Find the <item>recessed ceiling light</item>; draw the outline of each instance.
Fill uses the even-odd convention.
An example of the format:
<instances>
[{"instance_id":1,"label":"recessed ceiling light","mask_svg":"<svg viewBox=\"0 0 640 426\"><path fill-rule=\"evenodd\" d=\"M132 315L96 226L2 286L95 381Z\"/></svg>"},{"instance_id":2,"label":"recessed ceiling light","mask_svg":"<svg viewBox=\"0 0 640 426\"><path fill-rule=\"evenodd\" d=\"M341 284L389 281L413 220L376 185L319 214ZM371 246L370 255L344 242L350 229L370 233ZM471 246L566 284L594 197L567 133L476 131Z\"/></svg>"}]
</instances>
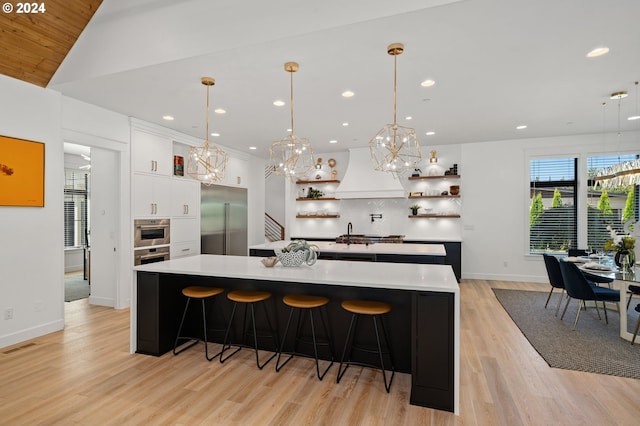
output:
<instances>
[{"instance_id":1,"label":"recessed ceiling light","mask_svg":"<svg viewBox=\"0 0 640 426\"><path fill-rule=\"evenodd\" d=\"M423 81L420 83L422 87L430 87L434 85L435 83L435 81L430 79Z\"/></svg>"},{"instance_id":2,"label":"recessed ceiling light","mask_svg":"<svg viewBox=\"0 0 640 426\"><path fill-rule=\"evenodd\" d=\"M214 111L215 113L220 114L226 114L226 110L225 110L221 108L216 108Z\"/></svg>"},{"instance_id":3,"label":"recessed ceiling light","mask_svg":"<svg viewBox=\"0 0 640 426\"><path fill-rule=\"evenodd\" d=\"M219 137L220 135L221 134L217 133L213 132L215 133L211 133L211 136L215 137Z\"/></svg>"},{"instance_id":4,"label":"recessed ceiling light","mask_svg":"<svg viewBox=\"0 0 640 426\"><path fill-rule=\"evenodd\" d=\"M638 120L640 119L640 115L634 115L636 116L632 116L628 117L628 119L629 121Z\"/></svg>"},{"instance_id":5,"label":"recessed ceiling light","mask_svg":"<svg viewBox=\"0 0 640 426\"><path fill-rule=\"evenodd\" d=\"M346 127L350 125L349 124L348 122L344 122L343 121L342 126Z\"/></svg>"},{"instance_id":6,"label":"recessed ceiling light","mask_svg":"<svg viewBox=\"0 0 640 426\"><path fill-rule=\"evenodd\" d=\"M329 143L331 144L335 144L339 141L335 140L330 140Z\"/></svg>"},{"instance_id":7,"label":"recessed ceiling light","mask_svg":"<svg viewBox=\"0 0 640 426\"><path fill-rule=\"evenodd\" d=\"M174 120L174 117L170 115L165 115L161 118L163 118L163 120L170 121Z\"/></svg>"},{"instance_id":8,"label":"recessed ceiling light","mask_svg":"<svg viewBox=\"0 0 640 426\"><path fill-rule=\"evenodd\" d=\"M586 57L591 58L601 56L606 54L610 51L608 47L599 47L592 50L586 54Z\"/></svg>"},{"instance_id":9,"label":"recessed ceiling light","mask_svg":"<svg viewBox=\"0 0 640 426\"><path fill-rule=\"evenodd\" d=\"M404 118L407 120L412 120L412 116L408 116Z\"/></svg>"},{"instance_id":10,"label":"recessed ceiling light","mask_svg":"<svg viewBox=\"0 0 640 426\"><path fill-rule=\"evenodd\" d=\"M435 132L433 131L429 131L425 133L427 134L425 135L430 136L435 135Z\"/></svg>"},{"instance_id":11,"label":"recessed ceiling light","mask_svg":"<svg viewBox=\"0 0 640 426\"><path fill-rule=\"evenodd\" d=\"M354 92L347 90L348 91L344 91L341 95L346 98L349 98L354 96Z\"/></svg>"},{"instance_id":12,"label":"recessed ceiling light","mask_svg":"<svg viewBox=\"0 0 640 426\"><path fill-rule=\"evenodd\" d=\"M518 130L526 129L527 127L527 125L520 125L515 128Z\"/></svg>"},{"instance_id":13,"label":"recessed ceiling light","mask_svg":"<svg viewBox=\"0 0 640 426\"><path fill-rule=\"evenodd\" d=\"M273 105L280 107L280 106L284 106L285 104L285 102L281 100L277 100L273 102Z\"/></svg>"},{"instance_id":14,"label":"recessed ceiling light","mask_svg":"<svg viewBox=\"0 0 640 426\"><path fill-rule=\"evenodd\" d=\"M251 150L255 150L258 148L254 146L250 146L249 149Z\"/></svg>"}]
</instances>

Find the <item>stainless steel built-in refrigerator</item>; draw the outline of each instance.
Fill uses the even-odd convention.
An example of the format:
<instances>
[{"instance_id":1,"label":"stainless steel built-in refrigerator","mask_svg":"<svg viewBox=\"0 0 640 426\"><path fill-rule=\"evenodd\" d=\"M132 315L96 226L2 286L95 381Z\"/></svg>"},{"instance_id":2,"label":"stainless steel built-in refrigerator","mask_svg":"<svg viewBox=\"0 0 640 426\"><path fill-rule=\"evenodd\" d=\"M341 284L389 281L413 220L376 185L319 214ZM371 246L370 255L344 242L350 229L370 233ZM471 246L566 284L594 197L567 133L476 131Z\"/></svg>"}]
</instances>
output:
<instances>
[{"instance_id":1,"label":"stainless steel built-in refrigerator","mask_svg":"<svg viewBox=\"0 0 640 426\"><path fill-rule=\"evenodd\" d=\"M203 185L201 189L201 253L206 254L237 255L247 255L248 246L247 233L247 189L214 185L208 186Z\"/></svg>"}]
</instances>

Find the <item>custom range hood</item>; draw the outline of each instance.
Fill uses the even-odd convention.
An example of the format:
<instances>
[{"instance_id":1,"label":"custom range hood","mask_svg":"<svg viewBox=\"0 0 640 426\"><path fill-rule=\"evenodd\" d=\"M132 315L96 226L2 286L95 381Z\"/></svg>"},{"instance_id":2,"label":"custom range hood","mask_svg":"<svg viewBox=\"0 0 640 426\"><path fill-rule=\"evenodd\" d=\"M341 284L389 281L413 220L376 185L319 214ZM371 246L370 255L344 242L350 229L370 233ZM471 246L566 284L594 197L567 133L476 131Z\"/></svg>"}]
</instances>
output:
<instances>
[{"instance_id":1,"label":"custom range hood","mask_svg":"<svg viewBox=\"0 0 640 426\"><path fill-rule=\"evenodd\" d=\"M375 170L372 163L370 151L368 147L364 148L355 148L349 149L349 160L346 172L341 182L336 191L336 198L345 199L388 198L405 198L405 191L398 178L394 178L394 174Z\"/></svg>"}]
</instances>

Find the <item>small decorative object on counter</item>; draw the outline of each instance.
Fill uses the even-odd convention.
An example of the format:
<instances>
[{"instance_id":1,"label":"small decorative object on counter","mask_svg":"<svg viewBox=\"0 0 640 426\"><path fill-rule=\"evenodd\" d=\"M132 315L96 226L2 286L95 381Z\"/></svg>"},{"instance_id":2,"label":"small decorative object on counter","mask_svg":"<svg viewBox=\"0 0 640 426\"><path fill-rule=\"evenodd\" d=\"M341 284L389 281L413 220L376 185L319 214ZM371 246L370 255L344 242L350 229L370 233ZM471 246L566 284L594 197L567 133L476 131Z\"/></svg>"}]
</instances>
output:
<instances>
[{"instance_id":1,"label":"small decorative object on counter","mask_svg":"<svg viewBox=\"0 0 640 426\"><path fill-rule=\"evenodd\" d=\"M337 180L337 172L338 174L337 170L333 169L332 170L330 175L330 179L333 180Z\"/></svg>"},{"instance_id":2,"label":"small decorative object on counter","mask_svg":"<svg viewBox=\"0 0 640 426\"><path fill-rule=\"evenodd\" d=\"M265 267L272 267L278 262L278 258L276 256L272 256L270 257L263 258L262 257L261 262Z\"/></svg>"},{"instance_id":3,"label":"small decorative object on counter","mask_svg":"<svg viewBox=\"0 0 640 426\"><path fill-rule=\"evenodd\" d=\"M449 191L451 195L455 195L454 196L459 194L459 185L453 185L449 187Z\"/></svg>"},{"instance_id":4,"label":"small decorative object on counter","mask_svg":"<svg viewBox=\"0 0 640 426\"><path fill-rule=\"evenodd\" d=\"M313 265L316 262L319 250L317 246L312 244L308 244L305 240L294 240L287 246L279 250L274 250L278 260L282 263L282 265L287 267L294 266L300 266L305 263L309 266Z\"/></svg>"},{"instance_id":5,"label":"small decorative object on counter","mask_svg":"<svg viewBox=\"0 0 640 426\"><path fill-rule=\"evenodd\" d=\"M417 205L411 205L413 206L409 207L412 211L412 213L414 216L418 214L418 210L422 207L421 206L416 204Z\"/></svg>"},{"instance_id":6,"label":"small decorative object on counter","mask_svg":"<svg viewBox=\"0 0 640 426\"><path fill-rule=\"evenodd\" d=\"M419 177L421 173L421 169L417 168L415 168L414 171L411 176L414 177Z\"/></svg>"}]
</instances>

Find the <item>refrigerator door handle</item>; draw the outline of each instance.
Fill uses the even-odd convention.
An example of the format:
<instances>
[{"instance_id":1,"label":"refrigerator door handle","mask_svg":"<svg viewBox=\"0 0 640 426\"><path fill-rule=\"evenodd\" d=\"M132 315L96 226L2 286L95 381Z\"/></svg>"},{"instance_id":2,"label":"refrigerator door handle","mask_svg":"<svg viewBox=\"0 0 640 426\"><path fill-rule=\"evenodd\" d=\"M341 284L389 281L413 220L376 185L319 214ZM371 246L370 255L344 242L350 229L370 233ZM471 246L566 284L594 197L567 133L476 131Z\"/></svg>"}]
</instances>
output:
<instances>
[{"instance_id":1,"label":"refrigerator door handle","mask_svg":"<svg viewBox=\"0 0 640 426\"><path fill-rule=\"evenodd\" d=\"M223 239L224 249L224 254L228 256L231 252L230 224L230 203L226 202L224 205L224 235Z\"/></svg>"}]
</instances>

